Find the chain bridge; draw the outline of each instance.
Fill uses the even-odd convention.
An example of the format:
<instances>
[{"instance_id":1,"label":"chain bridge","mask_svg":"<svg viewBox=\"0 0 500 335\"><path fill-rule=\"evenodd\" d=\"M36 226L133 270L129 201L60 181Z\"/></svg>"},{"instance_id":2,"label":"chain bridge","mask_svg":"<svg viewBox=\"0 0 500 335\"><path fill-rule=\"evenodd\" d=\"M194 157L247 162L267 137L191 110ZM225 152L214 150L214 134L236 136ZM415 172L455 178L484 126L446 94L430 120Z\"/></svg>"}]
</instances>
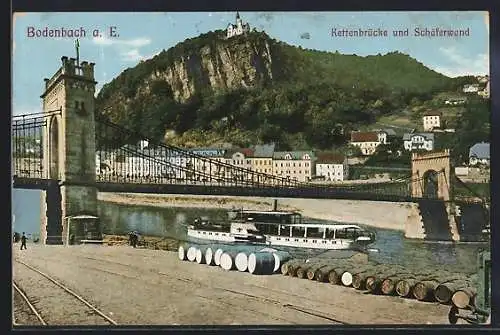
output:
<instances>
[{"instance_id":1,"label":"chain bridge","mask_svg":"<svg viewBox=\"0 0 500 335\"><path fill-rule=\"evenodd\" d=\"M44 189L54 182L63 185L76 185L95 186L101 192L153 193L281 197L291 197L329 199L344 199L382 201L411 202L422 199L453 198L451 191L460 189L460 200L477 202L484 200L451 172L451 168L442 167L439 171L432 170L432 157L426 159L426 164L430 165L429 171L412 173L408 167L408 176L388 182L325 185L312 182L301 182L266 173L257 172L251 169L232 165L225 160L203 156L188 150L161 143L155 143L145 136L125 129L102 117L96 117L95 127L96 159L90 168L95 168L95 179L82 182L65 182L54 170L58 160L53 158L49 164L43 164L43 157L51 155L51 145L44 151L44 136L55 139L58 135L56 130L51 134L49 127L49 121L61 114L60 109L46 113L16 116L13 119L12 144L13 153L12 162L14 188ZM448 189L446 197L439 197L439 187ZM149 144L145 149L135 144L142 140ZM444 185L438 185L441 179L445 180Z\"/></svg>"},{"instance_id":2,"label":"chain bridge","mask_svg":"<svg viewBox=\"0 0 500 335\"><path fill-rule=\"evenodd\" d=\"M247 167L237 166L217 157L208 157L195 152L149 139L143 134L135 133L112 122L95 109L95 93L94 64L67 57L61 57L62 65L50 79L45 79L45 90L41 97L43 101L43 112L14 116L12 122L12 161L13 188L42 189L42 227L49 231L47 236L59 236L54 243L59 243L61 232L64 239L65 218L80 213L97 216L97 192L185 194L327 199L344 199L399 202L415 202L434 199L448 202L456 200L455 194L465 195L464 201L480 202L485 201L454 176L447 150L425 154L414 153L411 166L406 177L388 182L326 185L313 182L302 182L268 173L258 172ZM147 142L146 147L136 146L140 141Z\"/></svg>"}]
</instances>

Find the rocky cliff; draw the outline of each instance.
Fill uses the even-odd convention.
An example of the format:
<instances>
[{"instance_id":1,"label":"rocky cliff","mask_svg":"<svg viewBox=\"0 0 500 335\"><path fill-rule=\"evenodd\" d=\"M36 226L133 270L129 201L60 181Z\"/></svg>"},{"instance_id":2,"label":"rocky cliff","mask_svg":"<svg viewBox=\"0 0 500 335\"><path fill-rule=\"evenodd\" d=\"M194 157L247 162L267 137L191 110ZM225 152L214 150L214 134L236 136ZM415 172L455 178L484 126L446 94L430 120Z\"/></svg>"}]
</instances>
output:
<instances>
[{"instance_id":1,"label":"rocky cliff","mask_svg":"<svg viewBox=\"0 0 500 335\"><path fill-rule=\"evenodd\" d=\"M237 36L227 40L221 31L216 31L182 42L167 51L163 51L151 59L140 63L133 69L134 73L130 79L130 69L126 70L110 83L104 86L98 96L98 104L101 108L105 104L113 107L113 102L135 99L152 94L156 94L155 87L163 87L167 95L171 95L176 101L181 103L186 101L195 94L207 90L229 90L237 88L247 88L268 83L279 75L277 67L273 66L273 41L264 33L253 32L245 36Z\"/></svg>"},{"instance_id":2,"label":"rocky cliff","mask_svg":"<svg viewBox=\"0 0 500 335\"><path fill-rule=\"evenodd\" d=\"M180 57L166 70L155 70L144 81L144 89L148 91L148 83L158 80L167 82L172 89L173 97L178 101L185 101L196 92L207 88L218 89L231 89L239 87L251 87L261 83L266 82L273 79L272 58L269 42L265 40L258 44L251 41L231 41L221 40L216 43L206 46Z\"/></svg>"}]
</instances>

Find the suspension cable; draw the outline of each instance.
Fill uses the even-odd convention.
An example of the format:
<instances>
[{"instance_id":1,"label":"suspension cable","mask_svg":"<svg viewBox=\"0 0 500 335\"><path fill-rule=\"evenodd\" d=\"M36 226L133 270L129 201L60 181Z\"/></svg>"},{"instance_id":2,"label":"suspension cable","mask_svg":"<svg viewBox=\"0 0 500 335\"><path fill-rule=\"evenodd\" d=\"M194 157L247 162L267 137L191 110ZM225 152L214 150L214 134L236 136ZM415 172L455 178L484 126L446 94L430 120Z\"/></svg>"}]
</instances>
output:
<instances>
[{"instance_id":1,"label":"suspension cable","mask_svg":"<svg viewBox=\"0 0 500 335\"><path fill-rule=\"evenodd\" d=\"M38 115L39 118L46 117L56 114L58 114L62 113L62 107L58 108L60 109L44 112L40 112L30 113L18 115L13 115L12 119L23 119L36 117Z\"/></svg>"}]
</instances>

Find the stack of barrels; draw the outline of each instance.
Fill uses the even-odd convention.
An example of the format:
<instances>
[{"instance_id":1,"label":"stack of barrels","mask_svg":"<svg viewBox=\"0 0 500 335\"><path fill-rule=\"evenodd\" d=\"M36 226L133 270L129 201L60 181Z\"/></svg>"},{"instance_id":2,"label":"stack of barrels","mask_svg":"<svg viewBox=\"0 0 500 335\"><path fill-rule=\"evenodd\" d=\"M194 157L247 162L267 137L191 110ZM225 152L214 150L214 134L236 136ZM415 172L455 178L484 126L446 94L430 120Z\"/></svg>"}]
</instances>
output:
<instances>
[{"instance_id":1,"label":"stack of barrels","mask_svg":"<svg viewBox=\"0 0 500 335\"><path fill-rule=\"evenodd\" d=\"M194 262L211 266L218 266L227 271L236 270L242 272L247 272L257 275L267 275L279 272L281 266L292 258L289 253L269 248L263 248L262 246L244 245L205 244L181 244L178 249L178 256L180 260Z\"/></svg>"},{"instance_id":2,"label":"stack of barrels","mask_svg":"<svg viewBox=\"0 0 500 335\"><path fill-rule=\"evenodd\" d=\"M461 309L473 306L476 293L476 287L477 276L450 272L441 270L409 269L399 265L395 265L361 262L352 257L344 259L292 259L281 265L281 273L284 275L312 280L350 287L374 294L399 296L406 298L414 298L420 301L432 301L444 304L452 304Z\"/></svg>"}]
</instances>

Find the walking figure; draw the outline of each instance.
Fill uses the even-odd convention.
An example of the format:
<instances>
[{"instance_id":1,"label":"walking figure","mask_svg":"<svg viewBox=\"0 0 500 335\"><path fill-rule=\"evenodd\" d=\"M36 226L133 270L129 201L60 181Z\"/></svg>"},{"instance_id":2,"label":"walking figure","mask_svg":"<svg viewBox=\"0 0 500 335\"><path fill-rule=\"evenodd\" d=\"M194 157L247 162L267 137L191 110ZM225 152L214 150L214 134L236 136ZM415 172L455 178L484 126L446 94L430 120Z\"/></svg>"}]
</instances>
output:
<instances>
[{"instance_id":1,"label":"walking figure","mask_svg":"<svg viewBox=\"0 0 500 335\"><path fill-rule=\"evenodd\" d=\"M132 236L132 245L135 249L136 248L138 240L138 235L134 232Z\"/></svg>"},{"instance_id":2,"label":"walking figure","mask_svg":"<svg viewBox=\"0 0 500 335\"><path fill-rule=\"evenodd\" d=\"M20 248L22 251L24 246L24 249L27 249L26 245L26 241L27 239L25 235L25 232L22 233L21 242L21 246Z\"/></svg>"}]
</instances>

